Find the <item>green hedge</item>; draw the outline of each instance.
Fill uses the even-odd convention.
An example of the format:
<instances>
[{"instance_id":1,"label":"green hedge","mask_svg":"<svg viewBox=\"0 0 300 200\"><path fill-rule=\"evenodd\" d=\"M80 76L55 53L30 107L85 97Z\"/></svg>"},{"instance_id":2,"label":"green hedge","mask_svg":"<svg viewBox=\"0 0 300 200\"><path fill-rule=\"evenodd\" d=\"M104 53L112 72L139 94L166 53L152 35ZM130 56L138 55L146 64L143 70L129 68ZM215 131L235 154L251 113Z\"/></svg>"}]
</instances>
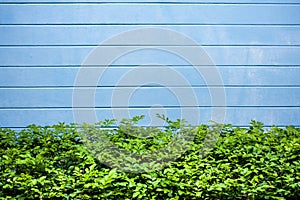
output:
<instances>
[{"instance_id":1,"label":"green hedge","mask_svg":"<svg viewBox=\"0 0 300 200\"><path fill-rule=\"evenodd\" d=\"M300 129L290 126L283 129L275 126L267 129L259 122L251 121L250 127L246 128L233 127L229 125L220 126L218 139L213 148L202 158L203 148L203 141L210 132L212 127L205 125L183 128L181 121L168 121L169 125L165 129L139 127L134 125L139 118L123 121L119 127L104 130L105 136L118 147L137 154L142 155L146 152L154 152L164 147L183 131L195 133L187 148L174 160L169 162L162 168L155 170L141 173L124 171L119 168L112 168L104 165L101 159L96 159L97 155L87 149L82 130L100 130L95 126L84 125L83 129L73 125L60 124L44 127L33 125L19 132L8 129L0 129L0 199L300 199ZM108 120L96 125L101 126L110 125L114 122ZM128 161L124 160L123 164Z\"/></svg>"}]
</instances>

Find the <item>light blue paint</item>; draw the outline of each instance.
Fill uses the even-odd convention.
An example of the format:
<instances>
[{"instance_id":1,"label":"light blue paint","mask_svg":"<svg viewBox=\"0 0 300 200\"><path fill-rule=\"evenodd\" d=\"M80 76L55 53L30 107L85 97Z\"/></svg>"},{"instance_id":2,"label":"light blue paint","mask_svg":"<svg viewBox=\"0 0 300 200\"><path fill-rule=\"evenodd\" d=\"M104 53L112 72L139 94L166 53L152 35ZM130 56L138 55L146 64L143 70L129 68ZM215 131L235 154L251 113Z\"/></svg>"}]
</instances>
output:
<instances>
[{"instance_id":1,"label":"light blue paint","mask_svg":"<svg viewBox=\"0 0 300 200\"><path fill-rule=\"evenodd\" d=\"M299 3L299 1L297 0L284 0L286 1L280 0L243 0L245 1L237 0L208 0L210 1L204 0L162 0L158 2L166 2L171 3L169 2L180 3L209 3L237 3L242 3L246 4L251 3L263 3L261 4L268 3L284 4L289 3ZM120 3L124 2L128 3L129 2L146 2L153 3L153 2L157 3L157 0L142 0L144 1L136 0L108 0L99 2L98 0L62 0L58 1L48 0L32 0L28 1L20 0L2 0L2 2L9 3L28 3L30 4L35 2L38 3L44 2L45 3L65 3L63 2L72 3L77 2L96 3L100 3L115 2L113 3L120 2Z\"/></svg>"},{"instance_id":2,"label":"light blue paint","mask_svg":"<svg viewBox=\"0 0 300 200\"><path fill-rule=\"evenodd\" d=\"M267 3L276 4L299 3L299 1L297 0L284 0L286 1L280 0L243 0L245 1L237 0L208 0L210 1L204 0L162 0L158 2L166 3L164 2L171 3L197 3L201 4L214 3L222 3L220 4L229 3L241 3L245 4L254 3L259 4L259 3L263 4ZM142 0L144 1L136 0L107 0L99 2L98 0L62 0L58 1L48 0L32 0L28 1L22 0L2 0L3 3L25 3L29 4L34 3L42 3L40 2L49 3L74 3L79 2L79 3L83 2L88 3L107 3L109 2L118 3L126 2L126 3L130 2L134 3L135 2L142 3L140 2L149 3L156 3L159 1L155 0Z\"/></svg>"},{"instance_id":3,"label":"light blue paint","mask_svg":"<svg viewBox=\"0 0 300 200\"><path fill-rule=\"evenodd\" d=\"M226 87L227 106L234 107L246 106L253 107L293 107L300 106L300 98L299 100L300 87L293 87L289 88L283 87ZM72 108L72 93L73 88L53 88L4 88L0 89L1 99L1 108L32 108L30 107L47 108L55 107L58 108ZM161 87L142 87L136 88L135 92L129 100L128 105L126 103L119 105L123 107L147 107L149 108L154 105L161 105L166 107L171 106L178 106L180 105L176 97L172 92L171 89L184 93L186 89L185 87L180 88L176 87L167 88ZM95 96L95 106L99 108L104 107L109 109L112 105L111 98L113 94L121 91L128 92L133 88L127 87L106 87L104 88L97 88ZM198 105L191 104L183 105L181 106L212 106L211 99L208 89L205 86L193 88L198 99ZM89 90L95 88L82 88L82 93ZM81 104L80 107L86 107L86 104ZM288 93L288 97L284 96Z\"/></svg>"},{"instance_id":4,"label":"light blue paint","mask_svg":"<svg viewBox=\"0 0 300 200\"><path fill-rule=\"evenodd\" d=\"M300 26L288 26L244 25L201 25L197 26L185 25L148 26L138 25L109 26L103 25L63 25L26 25L22 26L14 25L2 25L0 31L0 45L99 45L103 41L118 33L134 29L151 27L158 28L167 28L182 33L196 41L200 45L300 45ZM167 44L162 41L156 45L163 45ZM132 45L140 45L140 43L132 43ZM144 44L147 45L154 45L153 44Z\"/></svg>"},{"instance_id":5,"label":"light blue paint","mask_svg":"<svg viewBox=\"0 0 300 200\"><path fill-rule=\"evenodd\" d=\"M293 124L298 125L299 121L298 119L299 115L299 108L260 108L258 109L246 107L244 108L228 108L225 123L232 123L238 126L245 126L249 125L250 120L253 119L260 120L267 123L265 125L274 125L283 126L289 124ZM55 124L59 121L60 122L72 123L72 109L67 109L0 109L0 116L6 116L1 119L0 127L23 127L28 125L34 123L41 125L48 125ZM140 109L134 108L129 110L131 116L140 115L146 115L146 118L141 125L149 125L149 118L148 114L151 109ZM211 116L211 108L201 108L200 113L201 123L207 123ZM165 113L172 119L180 118L180 108L166 108ZM100 118L112 118L112 109L96 109L97 115ZM162 109L152 109L152 113L156 113ZM193 116L191 116L190 120L193 120ZM159 123L156 125L160 125Z\"/></svg>"},{"instance_id":6,"label":"light blue paint","mask_svg":"<svg viewBox=\"0 0 300 200\"><path fill-rule=\"evenodd\" d=\"M207 46L202 48L204 48L216 65L295 65L299 65L300 61L300 46L274 46L223 46ZM0 47L0 54L1 66L59 66L74 65L78 66L85 60L88 55L95 47L40 47ZM156 63L163 65L185 65L189 63L177 56L172 55L156 50L145 50L127 54L114 62L115 65L141 65L149 63L151 64ZM103 46L104 51L109 51L112 49L131 49L131 47L123 46ZM181 47L191 52L198 47ZM100 61L96 64L100 65L105 63ZM168 47L175 49L178 47ZM202 64L201 62L196 64Z\"/></svg>"},{"instance_id":7,"label":"light blue paint","mask_svg":"<svg viewBox=\"0 0 300 200\"><path fill-rule=\"evenodd\" d=\"M0 20L0 24L107 24L105 25L114 24L275 24L300 24L300 5L296 4L290 5L286 4L276 5L241 5L237 4L233 5L213 4L149 4L62 4L44 5L38 4L0 5L0 12L3 17Z\"/></svg>"},{"instance_id":8,"label":"light blue paint","mask_svg":"<svg viewBox=\"0 0 300 200\"><path fill-rule=\"evenodd\" d=\"M49 0L1 0L0 8L0 127L24 127L33 123L41 125L54 124L60 121L73 122L72 105L72 94L76 77L82 63L93 49L101 42L120 32L145 27L167 28L184 34L191 38L204 48L217 66L224 83L228 106L225 122L240 126L247 126L252 118L261 121L268 125L275 124L281 126L292 124L300 127L300 2L296 0L209 0L178 0L164 1L144 0L144 3L129 3L135 1L109 0L100 3L93 0L68 0L54 2ZM204 79L184 59L166 52L154 50L157 46L167 45L162 42L158 44L134 43L126 45L144 45L145 50L128 54L115 61L113 66L109 66L98 83L95 96L95 103L98 119L113 118L112 110L128 110L131 116L143 114L147 116L142 124L147 126L156 112L163 112L173 119L180 118L182 106L191 110L200 109L200 121L205 124L211 117L211 109L219 105L212 105L211 98ZM188 80L196 95L199 104L179 105L176 95L172 94L171 89L177 89L181 95L185 95L185 90L189 85L172 84L167 87L154 85L143 87L133 84L118 84L119 80L139 65L154 64L170 66ZM112 95L116 92L125 92L138 88L127 102L112 108ZM112 46L101 47L108 51L113 48L131 48L117 43ZM82 104L79 109L91 109ZM183 47L187 51L197 47ZM83 92L95 88L81 88ZM198 116L190 116L190 122ZM155 121L156 125L161 125L159 121Z\"/></svg>"},{"instance_id":9,"label":"light blue paint","mask_svg":"<svg viewBox=\"0 0 300 200\"><path fill-rule=\"evenodd\" d=\"M218 67L220 73L223 79L224 86L237 86L241 87L246 86L271 86L275 87L277 86L300 87L300 80L299 76L300 72L300 67L296 66L229 66L222 67ZM73 87L79 68L69 67L1 67L0 72L1 76L0 87L39 87L43 86L50 87L62 86ZM99 86L114 86L122 76L122 75L128 73L133 67L111 67L106 70L98 85ZM194 69L189 67L175 67L173 68L185 77L189 77L189 83L193 86L205 86L204 80L197 74L196 74ZM120 86L129 86L127 85L121 84Z\"/></svg>"}]
</instances>

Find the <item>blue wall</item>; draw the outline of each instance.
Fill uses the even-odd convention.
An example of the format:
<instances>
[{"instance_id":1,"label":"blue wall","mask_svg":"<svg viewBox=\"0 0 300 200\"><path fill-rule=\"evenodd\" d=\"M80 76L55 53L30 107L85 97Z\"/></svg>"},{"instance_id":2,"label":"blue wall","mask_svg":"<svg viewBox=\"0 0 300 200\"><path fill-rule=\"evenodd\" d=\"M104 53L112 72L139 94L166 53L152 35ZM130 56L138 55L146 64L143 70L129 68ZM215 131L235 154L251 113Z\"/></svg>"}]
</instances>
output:
<instances>
[{"instance_id":1,"label":"blue wall","mask_svg":"<svg viewBox=\"0 0 300 200\"><path fill-rule=\"evenodd\" d=\"M160 1L148 0L138 1L108 0L101 2L90 0L64 0L55 2L46 0L0 0L0 127L21 128L33 123L41 125L52 124L59 122L74 122L73 110L95 110L99 119L116 117L111 110L128 110L131 116L142 114L146 115L145 125L149 124L150 116L162 111L172 118L180 117L182 106L191 110L199 109L201 123L207 123L212 117L211 111L215 108L223 109L224 105L213 104L205 79L195 73L194 69L182 60L171 55L150 51L138 51L117 60L105 71L95 90L95 108L85 105L73 108L73 95L77 74L88 55L103 41L116 34L140 28L166 28L186 35L201 45L214 63L223 81L223 85L211 86L225 89L226 99L226 115L225 122L240 126L247 126L252 118L261 121L268 126L275 124L281 126L293 124L300 127L300 0L178 0ZM198 100L198 104L182 105L178 102L178 95L188 96L185 92L189 85L142 85L118 84L119 80L138 66L154 63L159 66L147 66L153 68L165 65L172 67L188 80ZM113 92L117 90L122 92L135 91L125 105L112 106ZM102 46L105 51L118 47L123 48L124 43ZM174 94L170 89L175 88L181 94ZM167 45L162 42L154 47ZM145 73L142 79L150 75ZM131 46L141 44L125 44ZM146 47L152 44L142 44Z\"/></svg>"}]
</instances>

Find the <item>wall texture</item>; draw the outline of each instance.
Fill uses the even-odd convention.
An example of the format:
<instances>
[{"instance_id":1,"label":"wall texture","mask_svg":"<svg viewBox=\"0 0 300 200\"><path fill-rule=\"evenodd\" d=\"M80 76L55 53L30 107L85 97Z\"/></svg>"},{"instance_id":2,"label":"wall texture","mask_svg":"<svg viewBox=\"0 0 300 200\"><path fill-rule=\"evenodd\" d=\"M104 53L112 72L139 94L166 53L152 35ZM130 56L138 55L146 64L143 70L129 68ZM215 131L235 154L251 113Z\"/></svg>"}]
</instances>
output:
<instances>
[{"instance_id":1,"label":"wall texture","mask_svg":"<svg viewBox=\"0 0 300 200\"><path fill-rule=\"evenodd\" d=\"M99 78L98 86L82 87L82 95L92 87L95 91L94 99L95 107L84 105L74 108L73 102L73 93L77 75L89 53L105 40L120 33L141 28L163 28L173 30L186 35L202 46L214 63L223 80L223 84L209 87L225 88L226 100L226 123L242 126L248 125L251 119L260 120L270 127L273 123L280 126L289 125L300 126L300 0L174 0L162 1L146 0L140 1L106 0L102 2L91 0L63 0L54 2L49 0L0 0L0 127L21 128L33 123L41 125L52 124L59 122L74 122L73 110L95 110L99 119L118 117L113 114L111 110L124 110L129 112L131 116L142 114L147 115L142 124L149 124L151 116L158 112L163 112L172 118L181 117L181 108L199 109L201 123L205 123L212 118L211 112L213 108L224 108L224 105L213 104L205 79L197 74L192 66L183 59L166 52L160 52L156 49L169 44L155 44L155 48L148 48L152 44L118 44L101 46L106 51L140 45L145 49L125 55L114 61ZM165 65L175 70L187 79L190 85L164 85L160 83L150 84L123 84L119 81L141 65L152 65L142 68L146 71L138 77L130 77L143 80L155 75L148 74L146 69L150 69L161 68ZM193 89L198 104L182 105L177 98L188 98L188 89ZM124 104L113 104L122 96L114 95L134 91L129 99L125 99ZM163 79L172 81L174 77L170 76ZM174 87L179 94L171 93ZM99 65L90 68L104 67ZM194 116L190 116L192 121Z\"/></svg>"}]
</instances>

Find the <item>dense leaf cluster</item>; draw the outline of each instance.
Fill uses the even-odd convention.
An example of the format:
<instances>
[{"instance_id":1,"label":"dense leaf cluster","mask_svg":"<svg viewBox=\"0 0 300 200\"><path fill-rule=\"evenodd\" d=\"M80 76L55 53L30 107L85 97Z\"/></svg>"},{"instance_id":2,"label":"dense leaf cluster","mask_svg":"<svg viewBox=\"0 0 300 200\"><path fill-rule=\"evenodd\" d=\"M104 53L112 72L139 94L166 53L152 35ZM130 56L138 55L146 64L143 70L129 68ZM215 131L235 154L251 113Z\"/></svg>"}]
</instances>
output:
<instances>
[{"instance_id":1,"label":"dense leaf cluster","mask_svg":"<svg viewBox=\"0 0 300 200\"><path fill-rule=\"evenodd\" d=\"M203 158L203 145L212 127L205 125L186 128L186 132L193 131L195 134L187 149L174 160L162 168L152 171L139 173L126 171L104 165L100 158L95 158L95 154L87 149L83 141L82 129L74 125L61 124L44 127L33 125L19 132L8 129L0 129L0 199L300 199L300 129L290 126L283 129L276 127L265 129L261 123L252 121L250 127L246 128L233 127L229 125L220 126L218 140L213 149L207 151ZM182 132L175 129L183 129L180 121L173 122L169 121L169 127L162 129L137 127L133 125L137 119L124 121L118 128L105 131L105 137L120 148L141 155L148 152L154 152L168 144ZM83 129L93 131L98 130L98 127L85 125ZM99 125L110 125L112 121L107 121ZM119 162L125 163L130 161L123 160ZM142 133L137 136L133 133Z\"/></svg>"}]
</instances>

